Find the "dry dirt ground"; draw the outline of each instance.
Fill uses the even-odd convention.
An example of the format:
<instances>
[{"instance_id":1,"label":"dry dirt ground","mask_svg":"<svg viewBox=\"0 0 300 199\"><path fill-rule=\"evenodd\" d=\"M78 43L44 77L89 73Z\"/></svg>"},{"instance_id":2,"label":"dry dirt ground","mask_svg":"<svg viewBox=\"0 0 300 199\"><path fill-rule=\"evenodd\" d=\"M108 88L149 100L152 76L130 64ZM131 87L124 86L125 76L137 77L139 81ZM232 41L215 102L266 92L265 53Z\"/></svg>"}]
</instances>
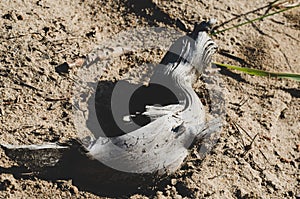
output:
<instances>
[{"instance_id":1,"label":"dry dirt ground","mask_svg":"<svg viewBox=\"0 0 300 199\"><path fill-rule=\"evenodd\" d=\"M80 64L56 67L64 63L73 63L80 58L83 58L103 40L114 35L123 30L139 27L165 27L183 32L184 27L175 21L179 19L190 31L195 23L211 18L216 18L221 26L219 30L237 23L272 12L280 8L268 6L270 1L257 0L249 1L221 0L215 1L179 0L173 1L155 0L76 0L72 1L54 0L1 0L0 5L0 138L1 143L18 144L32 144L67 140L77 135L71 118L72 112L71 99L73 81L68 76L75 74ZM119 197L145 198L300 198L300 175L299 171L300 155L300 83L290 80L256 77L222 69L220 73L225 86L226 112L226 122L216 145L210 153L203 159L191 156L177 173L163 183L146 190L138 190L134 193L128 193ZM219 45L219 52L213 57L215 61L272 71L300 73L300 9L296 8L236 29L229 30L212 38ZM0 198L96 198L111 197L100 192L85 190L72 183L72 179L51 181L33 177L25 179L3 171L16 164L1 151ZM106 77L117 80L121 79L126 67L134 68L136 62L158 62L165 52L149 50L146 54L135 54L118 59L124 70L113 68L107 73ZM237 57L232 59L228 54Z\"/></svg>"}]
</instances>

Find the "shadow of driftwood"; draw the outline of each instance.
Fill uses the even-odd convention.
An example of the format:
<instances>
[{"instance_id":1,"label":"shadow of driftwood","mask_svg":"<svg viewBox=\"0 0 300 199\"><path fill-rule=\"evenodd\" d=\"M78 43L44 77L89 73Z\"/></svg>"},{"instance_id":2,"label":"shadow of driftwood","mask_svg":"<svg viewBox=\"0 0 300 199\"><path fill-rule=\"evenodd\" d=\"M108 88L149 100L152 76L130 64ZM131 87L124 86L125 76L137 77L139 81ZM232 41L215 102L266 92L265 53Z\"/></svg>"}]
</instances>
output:
<instances>
[{"instance_id":1,"label":"shadow of driftwood","mask_svg":"<svg viewBox=\"0 0 300 199\"><path fill-rule=\"evenodd\" d=\"M161 187L166 181L167 177L163 176L158 177L156 174L146 174L130 173L119 171L109 167L87 155L88 154L81 141L75 139L61 145L67 147L60 149L53 149L44 148L40 153L35 150L25 149L10 149L4 146L0 145L4 150L6 155L18 163L18 167L14 166L10 168L0 168L0 172L13 174L15 178L21 179L37 177L49 181L54 181L68 179L72 179L72 183L81 190L91 192L101 196L116 197L125 197L137 193L151 196L154 192L152 187ZM110 137L117 136L128 133L149 123L150 119L142 114L145 110L146 105L160 104L162 106L179 102L174 93L167 88L157 84L150 84L146 86L139 84L134 84L124 81L115 82L109 81L99 81L94 99L88 103L91 109L95 109L97 118L92 118L94 115L89 116L87 123L88 128L93 132L91 123L95 122L99 123L106 136ZM124 114L135 115L130 123L122 121ZM57 160L54 166L44 162L50 159ZM113 106L117 107L117 112L113 113L112 108Z\"/></svg>"},{"instance_id":2,"label":"shadow of driftwood","mask_svg":"<svg viewBox=\"0 0 300 199\"><path fill-rule=\"evenodd\" d=\"M141 4L141 0L127 0L122 3L128 8L127 12L134 13L136 16L141 17L147 20L148 24L151 25L157 26L157 22L161 22L165 24L170 26L174 26L185 32L190 32L180 20L171 18L168 14L164 12L151 0L144 0Z\"/></svg>"},{"instance_id":3,"label":"shadow of driftwood","mask_svg":"<svg viewBox=\"0 0 300 199\"><path fill-rule=\"evenodd\" d=\"M221 50L219 52L220 55L227 57L240 63L241 64L246 65L250 65L243 59L238 57L226 52L227 51Z\"/></svg>"},{"instance_id":4,"label":"shadow of driftwood","mask_svg":"<svg viewBox=\"0 0 300 199\"><path fill-rule=\"evenodd\" d=\"M151 122L150 117L141 114L147 110L145 109L146 105L158 105L162 106L179 103L179 102L175 94L169 89L161 85L152 83L147 86L140 84L132 84L126 81L119 81L117 82L107 81L98 82L95 98L88 102L90 110L95 108L97 118L94 118L94 115L89 115L87 125L91 132L95 132L95 137L97 137L97 126L93 124L98 123L106 137L113 137L122 135L133 131ZM128 118L124 120L124 116Z\"/></svg>"},{"instance_id":5,"label":"shadow of driftwood","mask_svg":"<svg viewBox=\"0 0 300 199\"><path fill-rule=\"evenodd\" d=\"M65 180L72 179L72 183L80 190L90 192L100 196L113 197L126 197L134 193L138 193L150 196L154 194L153 187L158 187L162 186L166 183L167 177L162 177L158 178L153 174L143 174L129 173L118 171L106 166L98 161L92 159L85 155L84 150L78 141L74 140L68 144L70 147L55 166L49 167L37 168L33 169L33 168L28 169L23 166L15 166L8 168L0 167L0 173L5 173L12 174L17 179L33 179L37 177L44 180L50 181Z\"/></svg>"},{"instance_id":6,"label":"shadow of driftwood","mask_svg":"<svg viewBox=\"0 0 300 199\"><path fill-rule=\"evenodd\" d=\"M234 79L240 82L242 82L246 83L246 80L245 79L240 76L242 75L233 72L228 69L227 69L223 67L222 67L220 71L221 74L224 75L225 75Z\"/></svg>"},{"instance_id":7,"label":"shadow of driftwood","mask_svg":"<svg viewBox=\"0 0 300 199\"><path fill-rule=\"evenodd\" d=\"M245 82L247 81L243 78L242 78L240 74L235 73L228 69L224 67L221 67L220 73L227 76L232 78L240 82ZM246 61L240 58L228 53L224 51L220 50L219 53L221 55L229 58L238 62L243 65L249 65Z\"/></svg>"},{"instance_id":8,"label":"shadow of driftwood","mask_svg":"<svg viewBox=\"0 0 300 199\"><path fill-rule=\"evenodd\" d=\"M280 88L286 92L288 92L291 96L296 98L300 98L300 90L295 88Z\"/></svg>"}]
</instances>

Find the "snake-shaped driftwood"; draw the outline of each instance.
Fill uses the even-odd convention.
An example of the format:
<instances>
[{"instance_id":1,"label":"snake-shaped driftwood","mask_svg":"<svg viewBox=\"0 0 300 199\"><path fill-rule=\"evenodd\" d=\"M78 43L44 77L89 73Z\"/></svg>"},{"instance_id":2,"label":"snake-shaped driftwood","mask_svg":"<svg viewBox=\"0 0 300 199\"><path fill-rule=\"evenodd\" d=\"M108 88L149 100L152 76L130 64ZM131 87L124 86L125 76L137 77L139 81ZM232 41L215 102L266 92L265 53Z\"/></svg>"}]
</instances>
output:
<instances>
[{"instance_id":1,"label":"snake-shaped driftwood","mask_svg":"<svg viewBox=\"0 0 300 199\"><path fill-rule=\"evenodd\" d=\"M161 62L155 69L150 81L150 85L159 85L168 89L176 96L176 100L171 103L160 106L151 104L144 107L146 111L140 114L144 117L150 118L151 122L131 132L115 137L99 137L94 143L87 147L81 146L78 142L75 148L80 149L81 155L87 159L91 159L112 168L116 171L139 174L160 174L171 173L177 170L184 160L188 153L188 149L194 140L199 138L203 135L203 131L205 124L205 111L201 102L191 86L197 77L197 73L201 73L205 67L211 64L211 56L215 51L216 45L205 31L205 26L202 24L196 26L193 32L185 36L178 39L172 46ZM54 168L61 163L68 153L74 149L74 145L70 144L61 144L52 143L43 145L29 145L23 146L1 145L9 157L18 163L25 166L31 170L38 168L39 171L46 167ZM68 158L69 162L76 161L76 157ZM106 177L110 174L105 173Z\"/></svg>"}]
</instances>

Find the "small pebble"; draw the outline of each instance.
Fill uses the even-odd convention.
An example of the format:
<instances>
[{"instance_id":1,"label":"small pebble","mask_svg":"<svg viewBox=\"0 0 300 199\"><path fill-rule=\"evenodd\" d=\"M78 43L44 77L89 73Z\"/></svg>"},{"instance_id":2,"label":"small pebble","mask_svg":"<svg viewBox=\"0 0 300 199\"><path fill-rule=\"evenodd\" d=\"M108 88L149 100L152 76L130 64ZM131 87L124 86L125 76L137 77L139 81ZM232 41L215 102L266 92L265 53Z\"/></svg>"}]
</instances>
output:
<instances>
[{"instance_id":1,"label":"small pebble","mask_svg":"<svg viewBox=\"0 0 300 199\"><path fill-rule=\"evenodd\" d=\"M177 180L175 179L171 179L171 185L176 185L177 184Z\"/></svg>"}]
</instances>

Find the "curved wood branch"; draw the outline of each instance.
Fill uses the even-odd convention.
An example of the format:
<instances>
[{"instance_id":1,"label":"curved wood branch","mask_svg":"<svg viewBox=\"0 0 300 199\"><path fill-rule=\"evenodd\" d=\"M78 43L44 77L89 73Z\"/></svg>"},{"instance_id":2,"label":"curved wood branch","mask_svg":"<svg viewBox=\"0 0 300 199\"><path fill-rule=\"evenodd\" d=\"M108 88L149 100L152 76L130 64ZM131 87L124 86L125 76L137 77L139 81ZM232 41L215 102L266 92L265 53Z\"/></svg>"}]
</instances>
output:
<instances>
[{"instance_id":1,"label":"curved wood branch","mask_svg":"<svg viewBox=\"0 0 300 199\"><path fill-rule=\"evenodd\" d=\"M202 134L207 133L205 125L205 112L202 104L192 87L192 83L196 80L197 72L201 73L204 68L211 63L211 57L216 48L215 44L203 29L203 23L196 27L193 32L179 39L173 44L168 52L157 67L150 81L150 84L157 84L167 88L173 92L177 99L174 103L166 104L162 106L158 106L151 104L145 105L142 115L151 119L151 122L140 128L121 136L113 137L100 137L93 143L86 147L77 143L76 147L81 155L92 161L97 160L102 166L107 166L110 171L133 174L149 175L157 174L162 175L176 171L180 166L188 154L188 149L195 139L201 137ZM66 155L77 157L73 154L74 150L72 143L63 145L60 144L20 146L1 145L9 157L31 170L38 168L39 171L46 167L53 167L57 165L63 165L63 159L66 159ZM97 174L101 173L102 177L108 178L107 173L100 172L101 168Z\"/></svg>"}]
</instances>

